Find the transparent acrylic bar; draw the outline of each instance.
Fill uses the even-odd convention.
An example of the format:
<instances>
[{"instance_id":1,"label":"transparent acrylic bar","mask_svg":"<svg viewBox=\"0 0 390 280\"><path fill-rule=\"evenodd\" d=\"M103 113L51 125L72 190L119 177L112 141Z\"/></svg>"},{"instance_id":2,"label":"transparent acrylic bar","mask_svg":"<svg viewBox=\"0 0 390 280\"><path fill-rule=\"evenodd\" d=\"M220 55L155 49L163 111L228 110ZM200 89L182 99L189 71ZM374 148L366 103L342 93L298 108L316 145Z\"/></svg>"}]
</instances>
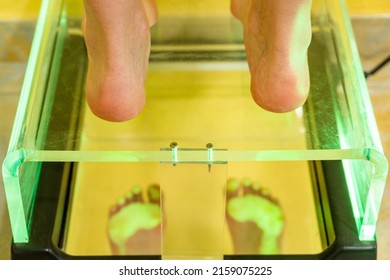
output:
<instances>
[{"instance_id":1,"label":"transparent acrylic bar","mask_svg":"<svg viewBox=\"0 0 390 280\"><path fill-rule=\"evenodd\" d=\"M210 172L207 164L161 164L162 217L162 255L164 259L223 259L224 240L225 208L225 189L227 173L226 164L213 164L210 169Z\"/></svg>"}]
</instances>

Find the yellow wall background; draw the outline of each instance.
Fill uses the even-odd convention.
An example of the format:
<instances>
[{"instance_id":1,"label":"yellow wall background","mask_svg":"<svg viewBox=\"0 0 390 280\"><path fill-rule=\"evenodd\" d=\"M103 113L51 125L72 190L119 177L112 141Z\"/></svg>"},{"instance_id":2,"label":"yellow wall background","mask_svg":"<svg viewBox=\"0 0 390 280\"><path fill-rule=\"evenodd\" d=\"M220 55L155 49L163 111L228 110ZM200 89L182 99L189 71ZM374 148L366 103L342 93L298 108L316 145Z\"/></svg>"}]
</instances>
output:
<instances>
[{"instance_id":1,"label":"yellow wall background","mask_svg":"<svg viewBox=\"0 0 390 280\"><path fill-rule=\"evenodd\" d=\"M0 0L0 20L34 19L38 15L41 0ZM390 15L390 0L345 0L349 9L350 15L388 14ZM211 0L191 0L192 5L202 5L206 2L208 2L206 11L215 13L216 10L225 13L229 6L228 4L229 0ZM156 0L162 5L159 6L165 10L160 12L166 13L169 9L172 12L179 7L181 9L186 9L182 0ZM68 10L72 11L72 9L80 12L82 4L82 0L68 0L69 4Z\"/></svg>"}]
</instances>

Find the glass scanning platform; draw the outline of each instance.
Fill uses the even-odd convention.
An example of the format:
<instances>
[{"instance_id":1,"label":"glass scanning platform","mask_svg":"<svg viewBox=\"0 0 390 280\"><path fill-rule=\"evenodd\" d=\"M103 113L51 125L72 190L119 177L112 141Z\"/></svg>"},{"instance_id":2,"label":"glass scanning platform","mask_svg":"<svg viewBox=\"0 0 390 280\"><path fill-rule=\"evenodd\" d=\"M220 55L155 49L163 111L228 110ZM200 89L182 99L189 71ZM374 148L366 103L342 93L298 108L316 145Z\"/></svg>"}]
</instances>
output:
<instances>
[{"instance_id":1,"label":"glass scanning platform","mask_svg":"<svg viewBox=\"0 0 390 280\"><path fill-rule=\"evenodd\" d=\"M209 11L207 1L199 1L198 5L183 4L183 8L173 13L169 1L157 1L160 10L158 23L151 30L152 46L146 86L147 100L144 110L136 119L121 123L106 122L94 116L86 104L84 96L85 76L88 62L80 25L82 11L67 6L67 1L43 0L7 156L3 164L3 174L13 234L13 242L22 246L32 241L37 220L45 218L36 213L46 213L54 218L59 238L53 238L58 254L69 256L158 256L164 259L221 259L227 256L305 256L321 254L340 238L336 227L340 204L351 213L352 227L357 239L363 243L375 240L376 223L387 175L387 161L384 156L362 69L345 5L339 0L314 0L312 14L312 42L309 49L309 61L311 84L309 99L303 107L289 113L277 114L264 111L254 103L250 94L250 77L246 61L241 24L230 15L228 1L220 1L226 7L215 14ZM345 196L335 196L345 190Z\"/></svg>"}]
</instances>

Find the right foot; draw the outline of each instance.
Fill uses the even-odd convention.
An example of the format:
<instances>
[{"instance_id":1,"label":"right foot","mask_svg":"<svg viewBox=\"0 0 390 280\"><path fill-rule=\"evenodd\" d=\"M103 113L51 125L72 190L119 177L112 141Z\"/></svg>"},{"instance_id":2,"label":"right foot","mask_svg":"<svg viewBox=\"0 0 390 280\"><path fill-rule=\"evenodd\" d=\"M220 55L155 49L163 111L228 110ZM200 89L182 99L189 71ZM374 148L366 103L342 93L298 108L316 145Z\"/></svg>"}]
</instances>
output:
<instances>
[{"instance_id":1,"label":"right foot","mask_svg":"<svg viewBox=\"0 0 390 280\"><path fill-rule=\"evenodd\" d=\"M263 108L269 111L281 113L291 111L302 105L307 98L310 85L309 72L307 58L307 52L311 39L311 0L231 0L231 8L233 15L243 23L245 47L251 78L251 90L254 101Z\"/></svg>"},{"instance_id":2,"label":"right foot","mask_svg":"<svg viewBox=\"0 0 390 280\"><path fill-rule=\"evenodd\" d=\"M150 34L149 29L157 20L157 11L153 0L117 0L113 1L101 0L84 0L85 14L82 27L88 54L88 70L86 84L86 94L89 107L96 116L109 121L124 121L134 118L143 109L145 102L145 90L144 86L150 50Z\"/></svg>"},{"instance_id":3,"label":"right foot","mask_svg":"<svg viewBox=\"0 0 390 280\"><path fill-rule=\"evenodd\" d=\"M284 218L280 207L277 201L269 195L269 192L256 183L252 183L249 179L244 180L241 182L235 179L229 179L227 183L227 188L226 195L227 199L226 210L226 219L231 235L235 254L279 254L280 240L284 226Z\"/></svg>"}]
</instances>

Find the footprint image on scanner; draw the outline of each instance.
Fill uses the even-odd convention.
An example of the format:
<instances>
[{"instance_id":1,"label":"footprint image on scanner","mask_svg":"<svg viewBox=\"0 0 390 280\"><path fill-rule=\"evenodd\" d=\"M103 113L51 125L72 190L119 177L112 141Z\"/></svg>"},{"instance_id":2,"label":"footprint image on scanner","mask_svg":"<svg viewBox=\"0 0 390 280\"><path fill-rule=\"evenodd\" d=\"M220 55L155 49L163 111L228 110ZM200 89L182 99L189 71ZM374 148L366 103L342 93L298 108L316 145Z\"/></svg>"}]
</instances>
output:
<instances>
[{"instance_id":1,"label":"footprint image on scanner","mask_svg":"<svg viewBox=\"0 0 390 280\"><path fill-rule=\"evenodd\" d=\"M136 186L117 202L110 210L108 226L108 235L113 255L157 255L161 253L161 224L160 201L160 187L157 185L150 185L144 198L141 187Z\"/></svg>"},{"instance_id":2,"label":"footprint image on scanner","mask_svg":"<svg viewBox=\"0 0 390 280\"><path fill-rule=\"evenodd\" d=\"M229 179L227 183L226 198L226 219L233 245L234 254L279 254L280 241L284 225L283 215L277 200L270 196L269 192L258 184L246 179L241 182L236 179ZM136 186L123 197L111 208L108 226L108 233L113 255L161 255L161 230L160 187L154 183L147 190L146 200L143 197L142 188Z\"/></svg>"},{"instance_id":3,"label":"footprint image on scanner","mask_svg":"<svg viewBox=\"0 0 390 280\"><path fill-rule=\"evenodd\" d=\"M253 183L249 178L242 181L235 179L229 179L227 183L226 196L227 200L226 207L226 219L230 232L233 245L233 250L235 254L278 254L280 251L281 236L284 228L284 220L282 211L276 199L272 197L267 189L263 188L257 183Z\"/></svg>"}]
</instances>

